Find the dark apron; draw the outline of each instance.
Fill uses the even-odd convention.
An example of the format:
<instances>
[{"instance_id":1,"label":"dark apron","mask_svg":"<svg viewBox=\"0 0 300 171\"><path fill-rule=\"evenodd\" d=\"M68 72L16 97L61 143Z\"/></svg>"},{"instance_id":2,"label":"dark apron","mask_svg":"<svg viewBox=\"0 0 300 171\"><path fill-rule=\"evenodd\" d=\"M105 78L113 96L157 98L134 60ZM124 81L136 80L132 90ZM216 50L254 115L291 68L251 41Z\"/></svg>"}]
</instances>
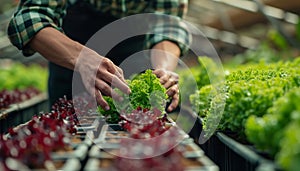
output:
<instances>
[{"instance_id":1,"label":"dark apron","mask_svg":"<svg viewBox=\"0 0 300 171\"><path fill-rule=\"evenodd\" d=\"M79 2L72 6L68 9L66 17L64 18L63 27L65 34L72 39L81 43L81 44L85 44L93 34L106 25L116 20L116 18L108 14L104 14L99 12L96 12L90 5L83 2ZM51 105L58 99L65 95L68 99L72 99L72 83L73 71L70 70L50 62L49 65L49 72L48 89L50 105ZM106 56L112 60L117 66L127 57L139 51L143 50L145 36L137 36L126 40L120 43L111 50ZM80 86L83 86L82 82Z\"/></svg>"}]
</instances>

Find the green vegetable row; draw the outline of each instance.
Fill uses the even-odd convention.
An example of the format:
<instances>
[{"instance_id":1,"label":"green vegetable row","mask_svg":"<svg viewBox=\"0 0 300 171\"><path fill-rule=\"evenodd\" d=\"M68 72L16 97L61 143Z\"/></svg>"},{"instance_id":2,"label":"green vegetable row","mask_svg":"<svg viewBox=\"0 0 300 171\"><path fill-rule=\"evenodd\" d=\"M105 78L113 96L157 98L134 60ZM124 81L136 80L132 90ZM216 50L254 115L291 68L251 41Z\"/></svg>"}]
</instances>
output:
<instances>
[{"instance_id":1,"label":"green vegetable row","mask_svg":"<svg viewBox=\"0 0 300 171\"><path fill-rule=\"evenodd\" d=\"M244 126L247 118L252 115L261 116L265 114L268 108L272 106L274 101L285 94L289 90L294 87L298 87L300 84L300 58L291 62L280 62L272 64L253 64L241 69L232 72L226 75L226 79L224 84L208 85L202 87L190 96L190 100L193 105L195 111L197 111L200 116L205 117L206 120L213 117L211 113L212 109L211 104L213 99L216 95L216 92L222 93L225 98L225 106L222 118L219 127L220 130L237 132L239 135L244 136Z\"/></svg>"},{"instance_id":2,"label":"green vegetable row","mask_svg":"<svg viewBox=\"0 0 300 171\"><path fill-rule=\"evenodd\" d=\"M248 118L246 124L246 133L248 140L254 144L260 149L268 152L275 157L276 161L286 170L293 171L299 170L300 166L300 104L299 106L300 98L300 88L294 88L274 102L273 107L269 108L266 114L260 117L253 115Z\"/></svg>"},{"instance_id":3,"label":"green vegetable row","mask_svg":"<svg viewBox=\"0 0 300 171\"><path fill-rule=\"evenodd\" d=\"M218 129L222 131L227 131L235 133L241 138L249 141L255 145L260 149L268 152L275 157L276 161L286 170L297 170L300 166L300 137L299 130L300 126L300 107L299 103L300 99L300 57L294 60L285 62L281 61L269 64L264 63L248 64L227 70L225 81L215 84L208 84L199 88L195 93L190 96L190 102L193 106L194 111L198 113L203 119L204 123L204 128L208 136L213 132L218 121ZM205 82L207 78L203 77ZM201 80L201 77L197 78Z\"/></svg>"},{"instance_id":4,"label":"green vegetable row","mask_svg":"<svg viewBox=\"0 0 300 171\"><path fill-rule=\"evenodd\" d=\"M212 83L215 83L222 79L223 70L217 66L217 65L211 58L205 57L199 57L198 59L199 65L197 66L192 67L188 69L182 69L178 71L177 71L179 75L180 79L179 80L179 85L181 102L184 104L188 104L190 95L195 93L195 91L202 88L203 87Z\"/></svg>"},{"instance_id":5,"label":"green vegetable row","mask_svg":"<svg viewBox=\"0 0 300 171\"><path fill-rule=\"evenodd\" d=\"M45 91L47 87L47 85L48 71L40 66L36 65L25 66L25 65L18 63L14 63L12 64L4 67L0 67L0 91L6 89L6 90L23 89L29 87L34 87L40 90L41 91Z\"/></svg>"}]
</instances>

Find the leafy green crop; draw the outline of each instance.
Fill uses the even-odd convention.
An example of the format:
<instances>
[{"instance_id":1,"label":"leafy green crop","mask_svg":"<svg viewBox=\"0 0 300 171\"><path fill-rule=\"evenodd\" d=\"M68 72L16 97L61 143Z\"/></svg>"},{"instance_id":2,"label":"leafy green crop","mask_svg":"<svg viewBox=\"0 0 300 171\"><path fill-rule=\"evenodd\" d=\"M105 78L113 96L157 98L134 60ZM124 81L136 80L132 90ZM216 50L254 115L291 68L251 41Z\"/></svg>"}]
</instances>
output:
<instances>
[{"instance_id":1,"label":"leafy green crop","mask_svg":"<svg viewBox=\"0 0 300 171\"><path fill-rule=\"evenodd\" d=\"M164 113L166 102L167 97L166 90L161 84L159 80L156 76L157 75L153 74L151 70L146 70L146 72L137 76L132 80L129 82L129 86L131 90L131 94L129 95L130 103L133 109L135 109L139 107L150 109L156 108L163 112Z\"/></svg>"},{"instance_id":2,"label":"leafy green crop","mask_svg":"<svg viewBox=\"0 0 300 171\"><path fill-rule=\"evenodd\" d=\"M190 103L189 102L189 96L195 92L198 88L195 78L197 78L198 72L197 67L193 67L189 69L190 70L184 69L177 71L179 75L179 83L180 95L180 99L181 103L186 104Z\"/></svg>"},{"instance_id":3,"label":"leafy green crop","mask_svg":"<svg viewBox=\"0 0 300 171\"><path fill-rule=\"evenodd\" d=\"M112 98L107 96L104 96L104 101L105 99L110 107L110 110L106 111L101 107L99 105L98 109L99 113L104 116L107 122L110 123L118 123L120 119L118 111L115 106Z\"/></svg>"},{"instance_id":4,"label":"leafy green crop","mask_svg":"<svg viewBox=\"0 0 300 171\"><path fill-rule=\"evenodd\" d=\"M24 65L19 63L15 63L11 65L11 66L3 68L0 67L0 90L6 89L7 90L22 89L30 87L34 87L42 91L45 91L47 86L47 77L48 73L47 70L37 65L24 66Z\"/></svg>"},{"instance_id":5,"label":"leafy green crop","mask_svg":"<svg viewBox=\"0 0 300 171\"><path fill-rule=\"evenodd\" d=\"M205 117L207 114L210 107L211 102L213 97L215 97L217 92L213 86L211 85L207 85L201 88L201 89L196 91L196 93L192 94L190 97L190 101L192 105L194 111L199 114L200 117Z\"/></svg>"},{"instance_id":6,"label":"leafy green crop","mask_svg":"<svg viewBox=\"0 0 300 171\"><path fill-rule=\"evenodd\" d=\"M300 128L300 124L299 119L296 121L292 121L287 127L284 132L284 136L282 140L280 142L280 151L277 155L276 160L282 168L283 168L288 171L298 171L300 167L300 136L299 132ZM298 109L297 112L298 118L300 112Z\"/></svg>"},{"instance_id":7,"label":"leafy green crop","mask_svg":"<svg viewBox=\"0 0 300 171\"><path fill-rule=\"evenodd\" d=\"M244 131L246 119L251 115L260 116L264 115L268 109L272 106L274 101L285 94L289 90L300 85L299 78L300 73L299 66L299 59L295 60L296 61L286 63L280 62L273 64L252 64L245 68L233 72L227 75L225 84L216 85L212 87L211 85L203 87L193 95L190 96L191 103L194 104L194 109L201 117L205 117L204 129L210 132L210 127L207 125L212 125L216 123L207 123L215 120L216 117L214 111L218 108L221 108L212 102L221 101L213 98L220 98L217 92L222 92L224 95L226 103L222 118L218 128L221 130L227 130L235 132L244 137ZM223 90L221 91L215 91L216 87Z\"/></svg>"},{"instance_id":8,"label":"leafy green crop","mask_svg":"<svg viewBox=\"0 0 300 171\"><path fill-rule=\"evenodd\" d=\"M202 87L190 96L190 101L193 106L193 110L201 116L204 122L203 128L205 132L206 136L210 136L214 131L219 120L218 129L224 131L231 131L237 133L242 138L246 138L260 149L265 151L274 156L276 160L285 170L292 171L296 170L300 168L300 136L299 132L300 128L300 58L297 58L292 61L281 61L269 64L266 62L250 63L229 69L224 83L221 82L213 84L209 83ZM224 115L220 115L221 111ZM205 83L205 77L203 79Z\"/></svg>"},{"instance_id":9,"label":"leafy green crop","mask_svg":"<svg viewBox=\"0 0 300 171\"><path fill-rule=\"evenodd\" d=\"M98 106L99 113L106 117L107 121L111 123L117 123L119 120L119 113L122 111L130 112L138 107L145 109L151 109L155 108L159 109L163 113L165 113L165 107L167 99L166 89L164 87L156 76L151 70L146 70L146 72L142 74L135 76L132 80L128 80L128 84L131 90L131 94L129 96L124 94L120 91L116 90L119 94L123 96L124 100L121 102L114 101L111 97L105 96L105 100L110 104L110 110L106 111L99 107Z\"/></svg>"},{"instance_id":10,"label":"leafy green crop","mask_svg":"<svg viewBox=\"0 0 300 171\"><path fill-rule=\"evenodd\" d=\"M261 117L252 116L247 119L246 126L246 133L248 140L258 147L260 149L267 151L271 154L276 156L276 161L286 170L293 171L299 169L300 165L300 136L299 132L300 128L300 107L299 103L300 99L300 88L294 88L287 93L282 97L277 100L272 107L268 109L267 114Z\"/></svg>"},{"instance_id":11,"label":"leafy green crop","mask_svg":"<svg viewBox=\"0 0 300 171\"><path fill-rule=\"evenodd\" d=\"M200 56L199 58L198 56L199 65L191 68L188 69L190 70L182 70L178 71L180 77L179 81L179 85L181 94L181 100L184 104L188 104L186 103L189 102L189 98L191 94L193 94L199 89L207 85L213 84L217 82L222 79L222 72L221 68L217 66L213 59L208 57Z\"/></svg>"}]
</instances>

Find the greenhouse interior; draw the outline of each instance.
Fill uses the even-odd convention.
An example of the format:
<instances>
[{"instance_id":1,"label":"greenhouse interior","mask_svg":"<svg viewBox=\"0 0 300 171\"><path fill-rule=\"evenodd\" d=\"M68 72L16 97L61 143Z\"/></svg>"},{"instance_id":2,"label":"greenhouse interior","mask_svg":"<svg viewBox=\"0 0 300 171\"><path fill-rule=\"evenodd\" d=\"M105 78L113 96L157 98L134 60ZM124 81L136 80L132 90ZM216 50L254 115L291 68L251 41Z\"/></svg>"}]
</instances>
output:
<instances>
[{"instance_id":1,"label":"greenhouse interior","mask_svg":"<svg viewBox=\"0 0 300 171\"><path fill-rule=\"evenodd\" d=\"M0 0L0 171L22 170L45 171L65 170L70 171L94 171L98 170L115 171L294 171L300 171L300 0L84 0Z\"/></svg>"}]
</instances>

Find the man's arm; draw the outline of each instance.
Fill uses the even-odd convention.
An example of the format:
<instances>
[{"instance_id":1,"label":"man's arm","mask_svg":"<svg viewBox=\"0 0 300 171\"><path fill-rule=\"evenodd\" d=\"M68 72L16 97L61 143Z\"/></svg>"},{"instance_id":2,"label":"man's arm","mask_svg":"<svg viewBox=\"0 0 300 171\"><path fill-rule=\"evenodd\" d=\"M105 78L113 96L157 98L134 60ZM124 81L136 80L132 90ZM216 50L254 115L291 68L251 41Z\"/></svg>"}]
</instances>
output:
<instances>
[{"instance_id":1,"label":"man's arm","mask_svg":"<svg viewBox=\"0 0 300 171\"><path fill-rule=\"evenodd\" d=\"M87 90L96 97L98 103L105 109L109 109L107 102L103 99L102 94L108 95L121 98L118 94L111 89L111 85L116 87L128 94L130 91L123 77L123 72L120 68L116 66L108 59L98 54L92 50L72 40L62 33L62 20L66 13L67 4L67 0L21 0L17 9L9 23L7 31L11 43L21 50L25 56L29 56L35 53L36 51L42 54L48 60L59 65L79 72Z\"/></svg>"},{"instance_id":2,"label":"man's arm","mask_svg":"<svg viewBox=\"0 0 300 171\"><path fill-rule=\"evenodd\" d=\"M154 11L153 12L157 14L156 23L147 36L146 48L151 48L151 59L152 65L155 70L154 72L167 90L167 95L173 99L167 110L171 111L177 107L179 102L179 90L178 83L179 77L174 71L177 65L179 57L188 51L191 38L187 29L185 25L181 20L181 19L187 11L188 0L166 0L164 1L157 1L153 7ZM169 17L165 15L170 15Z\"/></svg>"},{"instance_id":3,"label":"man's arm","mask_svg":"<svg viewBox=\"0 0 300 171\"><path fill-rule=\"evenodd\" d=\"M29 43L30 48L40 53L47 59L52 62L67 68L78 71L80 74L87 90L92 94L90 95L95 95L97 101L100 106L109 111L109 106L103 98L102 94L108 95L113 97L122 98L111 88L110 84L118 88L126 93L130 93L130 90L125 81L123 76L123 72L120 68L116 66L108 59L98 54L92 50L84 46L77 42L72 40L57 30L51 27L46 27L38 32L32 39Z\"/></svg>"},{"instance_id":4,"label":"man's arm","mask_svg":"<svg viewBox=\"0 0 300 171\"><path fill-rule=\"evenodd\" d=\"M57 30L51 27L46 27L37 33L32 39L29 43L29 46L36 51L37 51L44 57L50 61L54 63L69 69L74 70L77 58L84 47L84 46L77 42L72 40Z\"/></svg>"},{"instance_id":5,"label":"man's arm","mask_svg":"<svg viewBox=\"0 0 300 171\"><path fill-rule=\"evenodd\" d=\"M159 43L154 46L153 47L151 51L151 60L153 68L155 69L154 72L160 80L160 81L164 86L167 90L168 97L172 97L172 101L167 110L169 111L169 112L173 110L178 106L179 100L179 89L178 84L179 76L174 72L173 72L176 68L181 51L177 44L173 42L165 40Z\"/></svg>"},{"instance_id":6,"label":"man's arm","mask_svg":"<svg viewBox=\"0 0 300 171\"><path fill-rule=\"evenodd\" d=\"M158 69L163 69L171 71L175 71L173 70L177 67L178 59L179 57L181 52L180 49L176 43L166 40L165 40L153 46L151 54L151 60L153 68Z\"/></svg>"}]
</instances>

